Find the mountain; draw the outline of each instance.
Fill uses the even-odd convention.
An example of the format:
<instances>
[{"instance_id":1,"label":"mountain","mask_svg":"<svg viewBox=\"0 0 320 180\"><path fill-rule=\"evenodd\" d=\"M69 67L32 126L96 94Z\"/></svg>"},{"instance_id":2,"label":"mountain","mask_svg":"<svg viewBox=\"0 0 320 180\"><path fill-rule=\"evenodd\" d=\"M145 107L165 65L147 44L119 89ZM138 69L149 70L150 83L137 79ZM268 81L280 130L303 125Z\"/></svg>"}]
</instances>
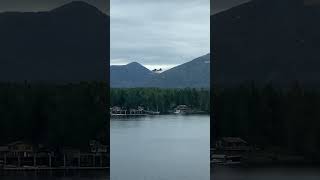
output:
<instances>
[{"instance_id":1,"label":"mountain","mask_svg":"<svg viewBox=\"0 0 320 180\"><path fill-rule=\"evenodd\" d=\"M52 12L66 14L80 14L78 13L90 15L94 13L99 15L103 14L99 9L94 6L91 5L83 1L73 1L71 2L56 8L50 11Z\"/></svg>"},{"instance_id":2,"label":"mountain","mask_svg":"<svg viewBox=\"0 0 320 180\"><path fill-rule=\"evenodd\" d=\"M135 87L144 87L146 82L147 81L152 78L155 74L151 71L140 64L136 62L132 62L132 63L125 65L116 65L110 66L110 79L111 87L124 87L128 88Z\"/></svg>"},{"instance_id":3,"label":"mountain","mask_svg":"<svg viewBox=\"0 0 320 180\"><path fill-rule=\"evenodd\" d=\"M210 54L197 58L191 61L175 67L164 72L159 74L151 71L140 64L135 62L127 65L119 66L110 66L111 81L111 87L121 87L125 88L140 87L147 87L170 88L184 88L188 87L193 88L208 88L210 81Z\"/></svg>"},{"instance_id":4,"label":"mountain","mask_svg":"<svg viewBox=\"0 0 320 180\"><path fill-rule=\"evenodd\" d=\"M191 61L175 67L157 75L150 80L148 81L146 86L154 87L169 88L176 88L195 87L193 88L209 87L210 81L210 54L209 54L202 56Z\"/></svg>"},{"instance_id":5,"label":"mountain","mask_svg":"<svg viewBox=\"0 0 320 180\"><path fill-rule=\"evenodd\" d=\"M97 80L98 81L104 81L108 80L108 69L110 49L109 43L110 39L110 17L104 14L94 7L86 3L76 1L46 12L8 12L0 13L0 81L6 81L21 82L25 80L33 82L73 82Z\"/></svg>"},{"instance_id":6,"label":"mountain","mask_svg":"<svg viewBox=\"0 0 320 180\"><path fill-rule=\"evenodd\" d=\"M211 31L212 52L214 52L213 83L219 86L233 86L245 82L254 80L257 84L263 84L272 81L272 83L278 86L288 86L294 81L298 81L307 86L320 86L320 32L320 24L316 23L320 17L320 10L319 6L306 5L303 0L254 0L250 2L211 16L211 26L214 27Z\"/></svg>"}]
</instances>

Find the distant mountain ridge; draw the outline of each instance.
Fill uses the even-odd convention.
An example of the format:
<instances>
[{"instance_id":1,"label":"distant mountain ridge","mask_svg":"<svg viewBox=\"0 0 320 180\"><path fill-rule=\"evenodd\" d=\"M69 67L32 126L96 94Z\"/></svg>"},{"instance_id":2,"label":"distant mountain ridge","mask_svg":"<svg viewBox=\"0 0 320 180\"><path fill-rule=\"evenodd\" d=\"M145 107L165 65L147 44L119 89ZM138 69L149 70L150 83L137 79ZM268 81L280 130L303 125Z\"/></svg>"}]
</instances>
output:
<instances>
[{"instance_id":1,"label":"distant mountain ridge","mask_svg":"<svg viewBox=\"0 0 320 180\"><path fill-rule=\"evenodd\" d=\"M133 62L126 65L114 65L110 67L110 81L111 87L128 87L126 88L135 87L144 87L146 82L147 81L154 75L151 71L140 64L136 62Z\"/></svg>"},{"instance_id":2,"label":"distant mountain ridge","mask_svg":"<svg viewBox=\"0 0 320 180\"><path fill-rule=\"evenodd\" d=\"M146 68L140 64L135 62L120 66L110 66L110 79L111 87L116 88L123 88L146 87L169 88L208 88L210 85L210 54L207 54L191 61L175 67L161 73L155 73Z\"/></svg>"},{"instance_id":3,"label":"distant mountain ridge","mask_svg":"<svg viewBox=\"0 0 320 180\"><path fill-rule=\"evenodd\" d=\"M100 14L102 13L98 8L87 3L83 1L73 1L71 2L58 7L51 10L51 12L75 12L77 11L81 13L88 12L96 11L96 12Z\"/></svg>"},{"instance_id":4,"label":"distant mountain ridge","mask_svg":"<svg viewBox=\"0 0 320 180\"><path fill-rule=\"evenodd\" d=\"M84 81L105 81L109 79L108 64L109 61L110 47L109 43L110 39L110 17L104 14L94 7L84 2L79 1L75 1L52 10L44 12L8 12L0 13L0 81L5 82L21 82L26 80L32 82L53 82L64 83Z\"/></svg>"}]
</instances>

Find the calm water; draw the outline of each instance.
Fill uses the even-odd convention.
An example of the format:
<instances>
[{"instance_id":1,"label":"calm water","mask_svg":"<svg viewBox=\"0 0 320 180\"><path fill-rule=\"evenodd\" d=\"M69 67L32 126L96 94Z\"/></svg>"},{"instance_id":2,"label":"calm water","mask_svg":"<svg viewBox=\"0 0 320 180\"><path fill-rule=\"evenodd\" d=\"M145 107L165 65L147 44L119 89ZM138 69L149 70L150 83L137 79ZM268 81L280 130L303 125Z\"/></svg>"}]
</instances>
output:
<instances>
[{"instance_id":1,"label":"calm water","mask_svg":"<svg viewBox=\"0 0 320 180\"><path fill-rule=\"evenodd\" d=\"M111 180L201 180L210 180L209 154L210 144L209 140L210 134L210 124L209 116L203 115L182 116L176 115L162 115L160 116L134 118L113 118L111 121L111 160L110 158L111 167L110 172Z\"/></svg>"},{"instance_id":2,"label":"calm water","mask_svg":"<svg viewBox=\"0 0 320 180\"><path fill-rule=\"evenodd\" d=\"M303 167L297 168L284 168L286 167L278 168L280 167L274 168L265 168L249 169L229 168L223 167L219 167L217 168L212 168L211 173L211 179L214 180L319 180L320 178L320 169L318 168L307 168Z\"/></svg>"}]
</instances>

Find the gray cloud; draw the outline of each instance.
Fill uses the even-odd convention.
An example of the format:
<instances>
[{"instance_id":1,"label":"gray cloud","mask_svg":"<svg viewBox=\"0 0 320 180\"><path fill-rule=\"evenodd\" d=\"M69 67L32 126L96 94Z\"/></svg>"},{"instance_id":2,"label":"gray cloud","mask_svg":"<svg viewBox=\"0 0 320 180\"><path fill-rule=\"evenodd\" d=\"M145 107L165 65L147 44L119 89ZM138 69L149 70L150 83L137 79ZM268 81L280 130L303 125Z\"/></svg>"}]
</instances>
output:
<instances>
[{"instance_id":1,"label":"gray cloud","mask_svg":"<svg viewBox=\"0 0 320 180\"><path fill-rule=\"evenodd\" d=\"M67 3L74 1L75 0L0 0L0 12L13 11L28 12L43 11L47 11L55 8ZM110 9L109 4L110 0L80 0L95 6L105 13L108 13L109 9Z\"/></svg>"},{"instance_id":2,"label":"gray cloud","mask_svg":"<svg viewBox=\"0 0 320 180\"><path fill-rule=\"evenodd\" d=\"M210 46L210 0L119 0L111 0L111 64L123 64L134 61L139 62L150 67L165 67L180 64L209 52Z\"/></svg>"},{"instance_id":3,"label":"gray cloud","mask_svg":"<svg viewBox=\"0 0 320 180\"><path fill-rule=\"evenodd\" d=\"M122 64L133 61L138 61L148 66L159 64L164 67L180 64L209 52L210 27L209 20L210 8L212 13L216 13L248 1L249 0L110 0L82 0L90 4L95 6L105 13L109 14L111 5L111 62L114 64ZM73 1L74 0L0 0L0 12L13 11L31 12L38 11L47 11Z\"/></svg>"}]
</instances>

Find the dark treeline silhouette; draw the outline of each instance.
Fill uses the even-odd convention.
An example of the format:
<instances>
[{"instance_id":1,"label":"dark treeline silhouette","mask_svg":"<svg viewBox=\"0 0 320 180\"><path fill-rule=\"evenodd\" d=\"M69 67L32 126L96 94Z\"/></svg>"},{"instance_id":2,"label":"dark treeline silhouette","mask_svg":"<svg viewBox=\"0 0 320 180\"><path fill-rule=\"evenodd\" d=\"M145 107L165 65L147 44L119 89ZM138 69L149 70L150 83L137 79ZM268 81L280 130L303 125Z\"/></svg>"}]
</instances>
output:
<instances>
[{"instance_id":1,"label":"dark treeline silhouette","mask_svg":"<svg viewBox=\"0 0 320 180\"><path fill-rule=\"evenodd\" d=\"M240 137L247 140L250 144L258 146L262 148L278 148L283 150L287 153L292 153L303 156L308 159L320 160L320 131L320 89L303 88L297 82L288 88L275 88L271 83L263 87L258 87L253 83L250 85L240 85L237 87L220 89L216 87L213 93L213 117L214 121L211 126L212 136L212 140L211 145L214 145L213 140L222 137Z\"/></svg>"},{"instance_id":2,"label":"dark treeline silhouette","mask_svg":"<svg viewBox=\"0 0 320 180\"><path fill-rule=\"evenodd\" d=\"M90 82L81 82L83 83L61 85L20 83L0 83L0 144L4 144L12 141L21 140L31 142L35 145L41 143L53 147L72 147L84 149L88 147L89 140L93 139L97 139L109 145L109 128L107 108L108 96L108 89L106 83Z\"/></svg>"},{"instance_id":3,"label":"dark treeline silhouette","mask_svg":"<svg viewBox=\"0 0 320 180\"><path fill-rule=\"evenodd\" d=\"M201 111L209 112L210 108L210 94L209 90L203 89L188 89L190 88L182 89L171 89L149 88L112 88L110 91L110 106L118 106L126 108L135 108L138 106L142 106L151 110L158 110L162 113L167 113L171 111L178 105L184 104Z\"/></svg>"},{"instance_id":4,"label":"dark treeline silhouette","mask_svg":"<svg viewBox=\"0 0 320 180\"><path fill-rule=\"evenodd\" d=\"M304 86L315 86L319 85L320 79L318 66L320 66L319 60L320 40L319 36L320 28L320 24L316 23L320 18L320 7L318 1L306 0L251 0L249 2L211 16L211 35L211 51L214 57L214 66L212 65L213 80L217 86L231 86L242 83L243 81L254 80L262 84L271 81L275 84L283 86L289 86L292 81L297 80Z\"/></svg>"}]
</instances>

